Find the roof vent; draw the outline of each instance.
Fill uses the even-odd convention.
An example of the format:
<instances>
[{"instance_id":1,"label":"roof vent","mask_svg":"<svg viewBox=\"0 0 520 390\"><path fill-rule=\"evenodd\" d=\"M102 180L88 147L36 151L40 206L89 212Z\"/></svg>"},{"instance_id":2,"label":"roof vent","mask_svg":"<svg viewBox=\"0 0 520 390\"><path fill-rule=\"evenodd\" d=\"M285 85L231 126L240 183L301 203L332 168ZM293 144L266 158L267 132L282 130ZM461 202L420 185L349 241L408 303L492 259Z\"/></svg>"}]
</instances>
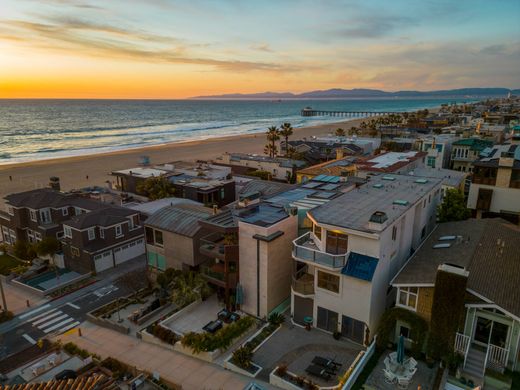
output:
<instances>
[{"instance_id":1,"label":"roof vent","mask_svg":"<svg viewBox=\"0 0 520 390\"><path fill-rule=\"evenodd\" d=\"M433 249L438 249L447 248L451 247L451 243L438 243L440 244L435 244L433 247Z\"/></svg>"},{"instance_id":2,"label":"roof vent","mask_svg":"<svg viewBox=\"0 0 520 390\"><path fill-rule=\"evenodd\" d=\"M393 201L393 204L397 205L404 206L408 205L409 202L405 200L402 200L398 199Z\"/></svg>"},{"instance_id":3,"label":"roof vent","mask_svg":"<svg viewBox=\"0 0 520 390\"><path fill-rule=\"evenodd\" d=\"M416 183L421 184L425 184L429 181L427 179L421 178L420 179L416 179L415 182Z\"/></svg>"},{"instance_id":4,"label":"roof vent","mask_svg":"<svg viewBox=\"0 0 520 390\"><path fill-rule=\"evenodd\" d=\"M383 175L382 180L393 181L395 180L395 177L391 176L384 176Z\"/></svg>"},{"instance_id":5,"label":"roof vent","mask_svg":"<svg viewBox=\"0 0 520 390\"><path fill-rule=\"evenodd\" d=\"M381 224L385 222L388 218L385 212L379 211L375 211L371 216L369 220L371 222L377 223Z\"/></svg>"}]
</instances>

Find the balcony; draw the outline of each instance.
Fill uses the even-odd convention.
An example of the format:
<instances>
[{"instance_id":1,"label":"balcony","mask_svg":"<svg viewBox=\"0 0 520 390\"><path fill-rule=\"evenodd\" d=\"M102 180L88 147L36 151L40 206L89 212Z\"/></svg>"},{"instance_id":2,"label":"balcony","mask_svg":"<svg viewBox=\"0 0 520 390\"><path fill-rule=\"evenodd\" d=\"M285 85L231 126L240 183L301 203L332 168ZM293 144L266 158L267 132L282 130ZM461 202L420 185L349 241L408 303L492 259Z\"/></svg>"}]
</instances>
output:
<instances>
[{"instance_id":1,"label":"balcony","mask_svg":"<svg viewBox=\"0 0 520 390\"><path fill-rule=\"evenodd\" d=\"M200 269L201 275L210 281L225 288L227 283L230 288L235 287L237 282L237 276L236 272L228 272L228 281L226 282L225 264L219 263L208 262L200 265Z\"/></svg>"},{"instance_id":2,"label":"balcony","mask_svg":"<svg viewBox=\"0 0 520 390\"><path fill-rule=\"evenodd\" d=\"M321 251L315 244L310 232L308 232L293 241L293 257L298 260L302 261L315 263L332 268L341 268L346 265L348 257L348 253L342 254L331 254Z\"/></svg>"},{"instance_id":3,"label":"balcony","mask_svg":"<svg viewBox=\"0 0 520 390\"><path fill-rule=\"evenodd\" d=\"M302 269L292 276L292 287L293 291L301 295L314 295L314 279L313 275L307 273L305 269Z\"/></svg>"},{"instance_id":4,"label":"balcony","mask_svg":"<svg viewBox=\"0 0 520 390\"><path fill-rule=\"evenodd\" d=\"M238 257L238 243L235 238L230 236L228 237L222 234L218 233L213 233L200 239L200 245L199 250L202 255L212 258L217 258L223 260L236 260Z\"/></svg>"}]
</instances>

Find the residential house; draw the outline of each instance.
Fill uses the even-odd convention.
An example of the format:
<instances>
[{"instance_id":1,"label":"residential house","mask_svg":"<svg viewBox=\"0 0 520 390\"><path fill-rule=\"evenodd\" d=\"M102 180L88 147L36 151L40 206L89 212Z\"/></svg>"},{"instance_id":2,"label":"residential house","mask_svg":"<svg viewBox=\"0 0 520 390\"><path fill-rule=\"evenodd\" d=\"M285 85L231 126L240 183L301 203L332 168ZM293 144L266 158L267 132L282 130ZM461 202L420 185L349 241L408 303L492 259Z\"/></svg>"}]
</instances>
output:
<instances>
[{"instance_id":1,"label":"residential house","mask_svg":"<svg viewBox=\"0 0 520 390\"><path fill-rule=\"evenodd\" d=\"M453 340L454 350L463 356L462 372L477 378L483 378L486 369L502 370L506 368L520 370L520 280L520 258L517 251L520 246L520 228L500 218L478 220L472 219L464 221L441 223L409 260L392 282L392 286L397 289L396 306L412 311L430 323L436 288L436 279L439 272L455 273L466 279L463 315L456 334L446 334L447 338ZM396 322L395 332L396 340L400 334L413 338L409 324L400 320Z\"/></svg>"},{"instance_id":2,"label":"residential house","mask_svg":"<svg viewBox=\"0 0 520 390\"><path fill-rule=\"evenodd\" d=\"M27 241L33 243L40 241L46 237L62 238L63 232L63 223L73 216L99 209L103 207L103 203L98 202L76 194L64 193L48 188L42 188L8 195L4 197L7 212L0 212L0 228L5 243L13 245L17 240Z\"/></svg>"},{"instance_id":3,"label":"residential house","mask_svg":"<svg viewBox=\"0 0 520 390\"><path fill-rule=\"evenodd\" d=\"M365 152L365 149L372 145L368 144L364 147L356 145L345 137L337 137L324 140L313 139L309 140L306 139L290 141L288 142L289 148L303 157L309 164L316 164L321 162L328 161L334 158L339 158L337 153L341 153L341 156L356 156L363 155L372 151L371 146L369 152ZM285 141L281 141L281 146L282 150L285 150Z\"/></svg>"},{"instance_id":4,"label":"residential house","mask_svg":"<svg viewBox=\"0 0 520 390\"><path fill-rule=\"evenodd\" d=\"M446 194L447 190L452 189L459 190L466 194L467 188L466 184L468 180L468 173L464 172L447 169L439 168L434 169L422 167L423 168L417 168L407 174L415 177L432 178L436 179L441 180L442 196Z\"/></svg>"},{"instance_id":5,"label":"residential house","mask_svg":"<svg viewBox=\"0 0 520 390\"><path fill-rule=\"evenodd\" d=\"M357 171L357 175L363 178L378 173L406 174L411 171L419 167L423 167L425 162L426 152L410 151L408 152L389 152L380 154L374 157L364 158L360 158L356 160Z\"/></svg>"},{"instance_id":6,"label":"residential house","mask_svg":"<svg viewBox=\"0 0 520 390\"><path fill-rule=\"evenodd\" d=\"M190 270L195 269L207 259L200 252L200 239L209 233L198 222L211 216L211 210L203 206L187 204L178 204L171 206L167 206L157 211L148 217L145 222L146 244L146 249L149 269L154 273L171 268L182 270Z\"/></svg>"},{"instance_id":7,"label":"residential house","mask_svg":"<svg viewBox=\"0 0 520 390\"><path fill-rule=\"evenodd\" d=\"M472 172L473 168L472 163L478 159L481 152L485 149L492 146L494 142L477 138L466 138L453 142L452 146L451 165L451 169L466 172Z\"/></svg>"},{"instance_id":8,"label":"residential house","mask_svg":"<svg viewBox=\"0 0 520 390\"><path fill-rule=\"evenodd\" d=\"M63 222L63 236L61 240L65 267L81 273L100 272L116 266L145 253L144 232L140 219L140 214L136 211L117 206L108 205L93 211L73 216L68 220Z\"/></svg>"},{"instance_id":9,"label":"residential house","mask_svg":"<svg viewBox=\"0 0 520 390\"><path fill-rule=\"evenodd\" d=\"M473 176L469 191L467 207L474 210L477 217L500 216L515 223L519 223L520 209L520 146L516 144L506 144L504 145L496 145L481 152L481 157L473 163Z\"/></svg>"},{"instance_id":10,"label":"residential house","mask_svg":"<svg viewBox=\"0 0 520 390\"><path fill-rule=\"evenodd\" d=\"M314 327L331 332L340 332L343 336L362 344L368 344L373 337L381 316L393 298L389 292L389 284L411 253L417 249L435 225L436 208L440 200L441 184L439 180L387 174L374 176L368 183L308 211L307 214L314 228L293 241L293 272L291 294L291 315L295 323L304 324L309 320Z\"/></svg>"},{"instance_id":11,"label":"residential house","mask_svg":"<svg viewBox=\"0 0 520 390\"><path fill-rule=\"evenodd\" d=\"M427 153L426 160L426 166L430 168L439 168L448 169L450 166L452 144L459 138L446 134L442 134L440 135L430 135L423 138L419 139L419 150Z\"/></svg>"},{"instance_id":12,"label":"residential house","mask_svg":"<svg viewBox=\"0 0 520 390\"><path fill-rule=\"evenodd\" d=\"M282 311L290 305L290 290L292 269L291 248L291 242L297 237L298 221L296 210L265 203L257 203L242 210L238 213L239 255L240 260L239 273L239 285L241 310L257 317L264 318L274 311Z\"/></svg>"},{"instance_id":13,"label":"residential house","mask_svg":"<svg viewBox=\"0 0 520 390\"><path fill-rule=\"evenodd\" d=\"M269 173L271 179L288 182L295 174L296 170L304 167L307 163L303 161L279 157L271 157L263 155L239 153L225 153L215 161L215 164L231 167L233 173L242 174L247 174L256 171L264 171Z\"/></svg>"},{"instance_id":14,"label":"residential house","mask_svg":"<svg viewBox=\"0 0 520 390\"><path fill-rule=\"evenodd\" d=\"M335 176L340 176L347 177L356 175L356 169L355 158L351 157L342 157L342 152L337 152L337 158L331 161L324 162L296 171L297 176L296 181L298 183L304 183L315 177L320 175Z\"/></svg>"}]
</instances>

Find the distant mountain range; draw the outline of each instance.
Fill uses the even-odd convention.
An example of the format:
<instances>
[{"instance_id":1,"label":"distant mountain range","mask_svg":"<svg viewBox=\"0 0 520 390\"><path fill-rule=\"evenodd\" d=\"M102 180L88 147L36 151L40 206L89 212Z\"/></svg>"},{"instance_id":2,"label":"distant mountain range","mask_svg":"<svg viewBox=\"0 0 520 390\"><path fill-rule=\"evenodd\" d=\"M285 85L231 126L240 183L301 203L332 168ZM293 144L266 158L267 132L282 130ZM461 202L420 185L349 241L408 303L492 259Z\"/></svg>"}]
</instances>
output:
<instances>
[{"instance_id":1,"label":"distant mountain range","mask_svg":"<svg viewBox=\"0 0 520 390\"><path fill-rule=\"evenodd\" d=\"M337 89L319 90L296 94L288 92L283 93L273 92L267 92L247 94L237 93L217 95L201 96L194 97L193 99L338 99L361 98L403 98L468 97L482 97L505 96L510 92L516 95L520 94L520 89L494 88L467 88L446 90L428 91L405 91L389 92L381 90L369 89Z\"/></svg>"}]
</instances>

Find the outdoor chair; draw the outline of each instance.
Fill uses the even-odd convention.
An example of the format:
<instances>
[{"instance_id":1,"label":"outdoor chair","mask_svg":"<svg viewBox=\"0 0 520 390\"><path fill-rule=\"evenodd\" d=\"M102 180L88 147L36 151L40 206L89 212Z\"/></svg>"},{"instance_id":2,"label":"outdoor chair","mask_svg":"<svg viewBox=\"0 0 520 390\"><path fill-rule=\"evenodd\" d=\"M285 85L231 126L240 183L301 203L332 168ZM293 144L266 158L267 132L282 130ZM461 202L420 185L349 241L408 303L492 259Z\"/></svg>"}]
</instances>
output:
<instances>
[{"instance_id":1,"label":"outdoor chair","mask_svg":"<svg viewBox=\"0 0 520 390\"><path fill-rule=\"evenodd\" d=\"M336 362L332 359L325 358L320 356L315 356L312 361L312 363L326 368L330 368L336 370L341 364Z\"/></svg>"},{"instance_id":2,"label":"outdoor chair","mask_svg":"<svg viewBox=\"0 0 520 390\"><path fill-rule=\"evenodd\" d=\"M331 377L331 374L325 369L324 368L317 365L311 364L305 370L308 374L321 378L328 381Z\"/></svg>"},{"instance_id":3,"label":"outdoor chair","mask_svg":"<svg viewBox=\"0 0 520 390\"><path fill-rule=\"evenodd\" d=\"M398 379L398 388L401 389L406 389L409 387L411 380L410 378L405 377L401 377L399 378Z\"/></svg>"},{"instance_id":4,"label":"outdoor chair","mask_svg":"<svg viewBox=\"0 0 520 390\"><path fill-rule=\"evenodd\" d=\"M409 367L413 369L414 368L417 366L418 362L412 357L411 357L405 361L405 364L409 366Z\"/></svg>"},{"instance_id":5,"label":"outdoor chair","mask_svg":"<svg viewBox=\"0 0 520 390\"><path fill-rule=\"evenodd\" d=\"M396 375L392 372L386 369L383 369L385 380L385 382L389 384L393 384L395 383L397 378Z\"/></svg>"},{"instance_id":6,"label":"outdoor chair","mask_svg":"<svg viewBox=\"0 0 520 390\"><path fill-rule=\"evenodd\" d=\"M417 368L414 368L410 370L409 369L405 376L407 377L411 377L410 378L414 376L417 371Z\"/></svg>"},{"instance_id":7,"label":"outdoor chair","mask_svg":"<svg viewBox=\"0 0 520 390\"><path fill-rule=\"evenodd\" d=\"M392 362L396 362L397 360L397 352L393 352L389 354L390 361Z\"/></svg>"}]
</instances>

